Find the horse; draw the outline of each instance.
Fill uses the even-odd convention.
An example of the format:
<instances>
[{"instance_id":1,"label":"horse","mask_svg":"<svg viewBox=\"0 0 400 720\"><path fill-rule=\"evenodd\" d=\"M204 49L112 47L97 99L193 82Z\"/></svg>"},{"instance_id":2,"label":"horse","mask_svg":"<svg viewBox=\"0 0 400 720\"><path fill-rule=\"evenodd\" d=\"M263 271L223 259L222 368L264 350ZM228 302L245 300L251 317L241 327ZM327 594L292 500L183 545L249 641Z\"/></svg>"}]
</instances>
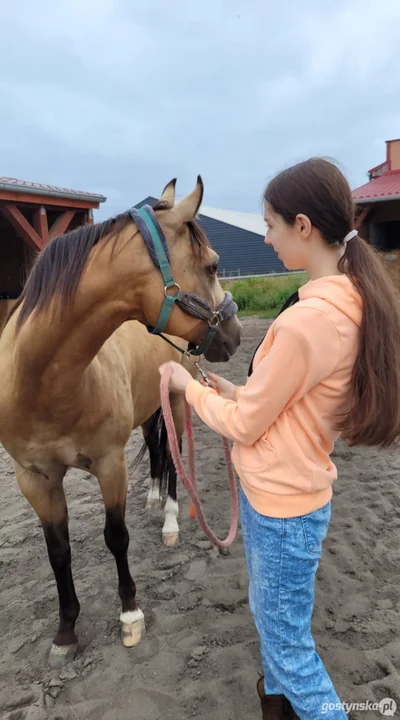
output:
<instances>
[{"instance_id":1,"label":"horse","mask_svg":"<svg viewBox=\"0 0 400 720\"><path fill-rule=\"evenodd\" d=\"M51 241L37 257L22 292L11 311L0 337L0 441L14 462L17 484L40 520L58 592L59 606L59 625L48 655L51 667L61 667L75 657L79 643L74 629L80 608L72 577L67 505L62 480L70 466L91 472L98 480L105 507L104 539L116 562L121 610L121 640L127 648L139 643L145 631L144 616L136 601L136 587L128 565L129 535L125 521L128 474L124 449L134 428L141 426L151 453L154 476L160 475L159 439L167 443L160 419L159 365L169 359L190 360L180 352L190 347L211 361L227 361L240 344L241 325L217 278L218 256L195 220L203 197L203 184L199 175L195 189L175 205L175 179L165 187L159 202L147 213L146 222L152 226L152 239L134 209L101 223L79 227ZM183 432L182 397L171 396L179 437ZM160 262L152 240L162 241L165 262ZM167 509L173 517L178 509L172 496ZM232 312L223 314L228 301ZM158 338L161 329L168 334Z\"/></svg>"}]
</instances>

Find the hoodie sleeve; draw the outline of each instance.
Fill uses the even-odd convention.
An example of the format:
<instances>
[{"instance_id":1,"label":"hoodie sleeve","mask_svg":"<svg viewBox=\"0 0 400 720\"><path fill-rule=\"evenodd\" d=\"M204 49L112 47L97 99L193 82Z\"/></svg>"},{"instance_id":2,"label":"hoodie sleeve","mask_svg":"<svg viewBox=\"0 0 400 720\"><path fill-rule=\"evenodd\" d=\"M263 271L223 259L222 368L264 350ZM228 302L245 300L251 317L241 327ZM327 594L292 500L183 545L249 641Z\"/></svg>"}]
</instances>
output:
<instances>
[{"instance_id":1,"label":"hoodie sleeve","mask_svg":"<svg viewBox=\"0 0 400 720\"><path fill-rule=\"evenodd\" d=\"M296 402L313 387L331 374L338 363L340 348L340 337L336 328L323 312L314 308L305 308L294 307L284 313L275 323L274 340L267 354L259 363L245 386L241 387L236 401L222 399L214 389L205 387L195 380L189 382L186 392L186 399L205 423L217 432L230 439L249 446L255 443L272 425L288 404Z\"/></svg>"}]
</instances>

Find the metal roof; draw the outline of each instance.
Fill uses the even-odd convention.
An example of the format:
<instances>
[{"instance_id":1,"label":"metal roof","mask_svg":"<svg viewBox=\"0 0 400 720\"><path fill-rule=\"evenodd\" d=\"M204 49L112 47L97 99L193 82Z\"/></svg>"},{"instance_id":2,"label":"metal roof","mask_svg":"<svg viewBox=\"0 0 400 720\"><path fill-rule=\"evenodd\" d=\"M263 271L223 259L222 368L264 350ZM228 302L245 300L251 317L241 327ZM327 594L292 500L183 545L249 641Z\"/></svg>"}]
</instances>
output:
<instances>
[{"instance_id":1,"label":"metal roof","mask_svg":"<svg viewBox=\"0 0 400 720\"><path fill-rule=\"evenodd\" d=\"M0 177L0 190L11 191L35 195L46 195L54 197L59 197L77 200L86 201L104 202L107 198L103 195L75 190L60 188L59 187L30 182L8 177Z\"/></svg>"},{"instance_id":2,"label":"metal roof","mask_svg":"<svg viewBox=\"0 0 400 720\"><path fill-rule=\"evenodd\" d=\"M266 234L266 226L265 221L261 214L257 214L206 207L201 205L201 215L218 220L223 222L263 236Z\"/></svg>"},{"instance_id":3,"label":"metal roof","mask_svg":"<svg viewBox=\"0 0 400 720\"><path fill-rule=\"evenodd\" d=\"M395 170L393 171L389 171L379 176L362 186L353 191L353 198L357 204L365 203L364 204L382 201L387 201L400 199L400 170Z\"/></svg>"}]
</instances>

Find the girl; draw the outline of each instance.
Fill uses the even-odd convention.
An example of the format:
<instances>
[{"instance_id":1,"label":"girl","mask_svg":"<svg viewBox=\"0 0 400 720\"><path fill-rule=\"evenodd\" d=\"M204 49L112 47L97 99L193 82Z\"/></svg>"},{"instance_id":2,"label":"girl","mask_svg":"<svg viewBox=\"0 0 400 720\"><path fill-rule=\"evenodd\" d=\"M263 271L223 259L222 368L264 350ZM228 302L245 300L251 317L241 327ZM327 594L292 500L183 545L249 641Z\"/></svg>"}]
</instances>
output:
<instances>
[{"instance_id":1,"label":"girl","mask_svg":"<svg viewBox=\"0 0 400 720\"><path fill-rule=\"evenodd\" d=\"M310 159L280 173L270 182L265 191L266 244L271 244L288 270L304 269L311 280L299 289L299 300L279 315L255 354L252 374L245 385L238 388L223 378L211 374L216 389L206 387L193 379L182 366L172 362L160 367L161 375L167 366L172 367L171 390L183 393L205 423L233 441L233 460L240 479L242 530L249 576L249 602L260 638L264 676L257 684L264 719L290 718L343 720L347 717L311 636L315 577L331 515L332 484L338 475L330 456L340 433L349 445L389 445L400 435L400 320L399 305L395 291L376 252L353 231L354 211L350 187L336 165L323 159Z\"/></svg>"}]
</instances>

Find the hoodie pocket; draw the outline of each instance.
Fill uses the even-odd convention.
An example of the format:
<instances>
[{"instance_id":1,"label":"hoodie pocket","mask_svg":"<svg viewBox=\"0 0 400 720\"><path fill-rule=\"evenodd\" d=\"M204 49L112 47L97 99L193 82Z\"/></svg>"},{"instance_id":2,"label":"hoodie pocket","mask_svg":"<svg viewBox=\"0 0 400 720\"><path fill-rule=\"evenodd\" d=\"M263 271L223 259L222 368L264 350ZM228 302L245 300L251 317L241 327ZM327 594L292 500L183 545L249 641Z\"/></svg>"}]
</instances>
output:
<instances>
[{"instance_id":1,"label":"hoodie pocket","mask_svg":"<svg viewBox=\"0 0 400 720\"><path fill-rule=\"evenodd\" d=\"M271 467L276 461L276 451L271 443L269 435L269 430L264 435L251 446L240 445L239 453L240 459L240 464L244 471L262 471Z\"/></svg>"}]
</instances>

